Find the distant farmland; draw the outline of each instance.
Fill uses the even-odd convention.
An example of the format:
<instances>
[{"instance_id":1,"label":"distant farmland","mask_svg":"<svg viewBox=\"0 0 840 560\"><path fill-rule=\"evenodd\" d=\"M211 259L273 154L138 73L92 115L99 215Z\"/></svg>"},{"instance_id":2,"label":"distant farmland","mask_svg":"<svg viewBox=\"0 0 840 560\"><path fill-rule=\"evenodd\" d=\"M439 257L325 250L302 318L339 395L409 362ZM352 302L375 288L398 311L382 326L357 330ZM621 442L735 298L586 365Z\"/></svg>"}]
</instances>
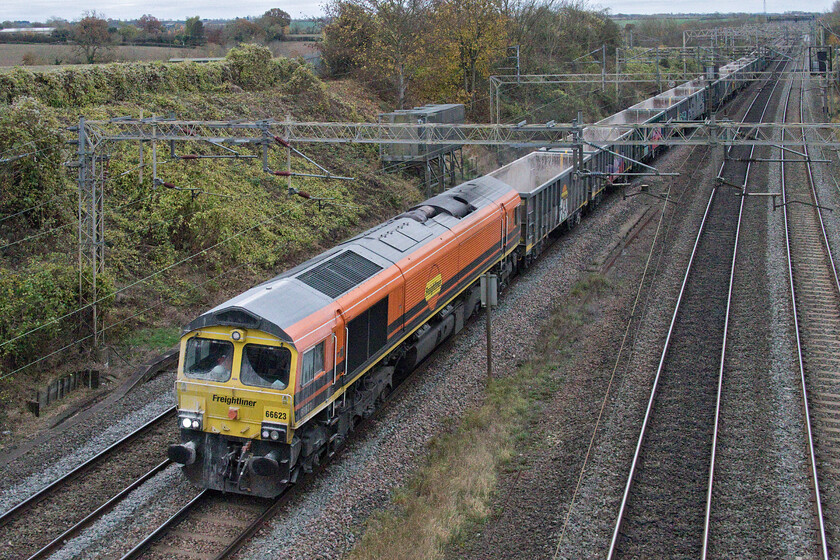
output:
<instances>
[{"instance_id":1,"label":"distant farmland","mask_svg":"<svg viewBox=\"0 0 840 560\"><path fill-rule=\"evenodd\" d=\"M76 63L80 60L73 45L57 44L0 44L0 67L22 66L26 55L28 65L42 68L50 66ZM208 45L203 47L193 48L181 48L154 46L115 46L104 54L103 62L136 62L163 61L173 58L223 57L228 49L215 45ZM314 41L288 41L269 45L274 54L292 57L302 56L314 53Z\"/></svg>"},{"instance_id":2,"label":"distant farmland","mask_svg":"<svg viewBox=\"0 0 840 560\"><path fill-rule=\"evenodd\" d=\"M677 25L692 24L704 26L712 25L717 26L724 26L742 23L750 17L743 14L730 15L710 14L699 14L695 15L677 14L637 15L622 14L610 16L614 21L622 27L631 24L638 26L646 21L666 21Z\"/></svg>"}]
</instances>

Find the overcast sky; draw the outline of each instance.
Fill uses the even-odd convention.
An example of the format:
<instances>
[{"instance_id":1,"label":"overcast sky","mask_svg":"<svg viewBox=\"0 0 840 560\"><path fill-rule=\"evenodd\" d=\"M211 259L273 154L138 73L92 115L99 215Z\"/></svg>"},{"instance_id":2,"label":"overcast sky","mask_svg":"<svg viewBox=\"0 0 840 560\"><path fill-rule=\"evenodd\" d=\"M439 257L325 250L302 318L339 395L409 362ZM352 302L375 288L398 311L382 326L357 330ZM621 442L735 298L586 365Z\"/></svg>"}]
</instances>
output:
<instances>
[{"instance_id":1,"label":"overcast sky","mask_svg":"<svg viewBox=\"0 0 840 560\"><path fill-rule=\"evenodd\" d=\"M323 0L246 0L241 2L190 0L173 1L169 0L87 0L83 2L76 0L0 0L0 21L13 20L43 21L53 16L71 20L78 19L84 10L95 10L110 18L121 19L136 19L147 12L161 19L183 19L196 15L206 19L213 18L230 18L261 14L271 8L278 7L288 12L295 18L321 14ZM763 12L763 0L746 0L737 3L723 0L646 0L590 0L590 6L608 8L614 13L730 12L734 8L742 12ZM795 10L806 11L824 11L829 9L833 0L766 0L767 11L773 13Z\"/></svg>"}]
</instances>

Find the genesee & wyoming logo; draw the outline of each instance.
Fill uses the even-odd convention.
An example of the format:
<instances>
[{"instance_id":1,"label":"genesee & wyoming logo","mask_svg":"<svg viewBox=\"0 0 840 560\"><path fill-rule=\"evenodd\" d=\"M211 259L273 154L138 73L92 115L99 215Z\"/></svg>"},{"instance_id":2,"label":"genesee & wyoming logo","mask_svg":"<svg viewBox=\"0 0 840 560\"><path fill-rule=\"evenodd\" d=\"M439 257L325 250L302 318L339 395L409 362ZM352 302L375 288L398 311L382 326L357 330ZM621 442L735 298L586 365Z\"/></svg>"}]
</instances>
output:
<instances>
[{"instance_id":1,"label":"genesee & wyoming logo","mask_svg":"<svg viewBox=\"0 0 840 560\"><path fill-rule=\"evenodd\" d=\"M250 407L256 407L256 401L244 399L239 397L231 397L212 394L212 402L219 402L228 405L238 405Z\"/></svg>"}]
</instances>

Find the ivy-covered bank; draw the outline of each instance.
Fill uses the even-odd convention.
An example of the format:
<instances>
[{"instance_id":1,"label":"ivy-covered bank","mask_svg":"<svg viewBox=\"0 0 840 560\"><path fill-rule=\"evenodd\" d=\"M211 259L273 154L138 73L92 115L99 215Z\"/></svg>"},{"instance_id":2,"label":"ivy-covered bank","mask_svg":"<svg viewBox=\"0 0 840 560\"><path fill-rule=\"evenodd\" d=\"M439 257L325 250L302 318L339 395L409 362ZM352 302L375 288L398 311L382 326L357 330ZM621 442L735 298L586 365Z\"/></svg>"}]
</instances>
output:
<instances>
[{"instance_id":1,"label":"ivy-covered bank","mask_svg":"<svg viewBox=\"0 0 840 560\"><path fill-rule=\"evenodd\" d=\"M170 115L189 120L263 119L334 120L373 120L381 109L376 97L354 82L332 82L328 87L299 61L272 58L268 49L247 45L231 51L224 62L205 64L115 64L37 72L19 69L0 75L0 131L0 211L0 377L78 339L77 314L61 319L79 308L79 293L76 170L65 165L75 160L74 132L68 130L83 114L88 120L130 116ZM325 200L322 205L289 194L287 179L264 173L260 160L182 160L170 157L169 146L157 145L158 178L178 188L155 186L151 176L152 146L125 143L109 145L105 189L105 274L97 279L105 310L106 341L130 358L138 330L175 328L201 310L328 247L350 235L399 212L420 198L418 189L403 177L382 172L375 146L295 146L336 174L355 178L354 182L293 177L293 187ZM75 347L0 381L0 396L7 404L11 393L35 385L63 368L80 367L86 358ZM270 155L272 168L285 169L286 153L279 145ZM204 155L223 153L217 146L196 144L184 149ZM317 170L302 158L293 157L292 169L306 173ZM237 147L241 154L258 154L256 147ZM145 165L141 178L139 165L141 148Z\"/></svg>"},{"instance_id":2,"label":"ivy-covered bank","mask_svg":"<svg viewBox=\"0 0 840 560\"><path fill-rule=\"evenodd\" d=\"M17 67L8 72L0 73L0 102L11 103L18 98L26 96L36 98L50 107L69 108L141 99L150 94L176 94L275 89L280 93L298 94L308 92L319 97L324 95L325 87L300 60L285 58L273 58L268 48L246 45L230 52L224 61L205 63L188 62L175 64L161 62L110 64L78 67L62 66L50 71L32 71L22 67Z\"/></svg>"}]
</instances>

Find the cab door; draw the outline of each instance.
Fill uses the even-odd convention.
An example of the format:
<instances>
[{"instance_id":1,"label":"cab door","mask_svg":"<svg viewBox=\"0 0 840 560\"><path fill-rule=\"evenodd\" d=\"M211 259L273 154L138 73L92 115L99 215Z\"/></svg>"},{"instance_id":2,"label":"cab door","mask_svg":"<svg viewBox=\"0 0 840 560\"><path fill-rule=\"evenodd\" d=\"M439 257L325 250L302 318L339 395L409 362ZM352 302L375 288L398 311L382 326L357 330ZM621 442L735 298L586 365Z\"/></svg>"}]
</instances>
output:
<instances>
[{"instance_id":1,"label":"cab door","mask_svg":"<svg viewBox=\"0 0 840 560\"><path fill-rule=\"evenodd\" d=\"M342 310L340 306L336 306L335 313L335 321L332 333L332 345L330 357L332 361L332 366L331 383L333 386L331 393L343 385L345 380L344 375L346 371L346 362L345 358L347 354L347 323Z\"/></svg>"},{"instance_id":2,"label":"cab door","mask_svg":"<svg viewBox=\"0 0 840 560\"><path fill-rule=\"evenodd\" d=\"M508 209L504 203L500 203L501 213L501 236L500 245L503 256L506 251L508 244L507 239L509 234L510 222Z\"/></svg>"}]
</instances>

